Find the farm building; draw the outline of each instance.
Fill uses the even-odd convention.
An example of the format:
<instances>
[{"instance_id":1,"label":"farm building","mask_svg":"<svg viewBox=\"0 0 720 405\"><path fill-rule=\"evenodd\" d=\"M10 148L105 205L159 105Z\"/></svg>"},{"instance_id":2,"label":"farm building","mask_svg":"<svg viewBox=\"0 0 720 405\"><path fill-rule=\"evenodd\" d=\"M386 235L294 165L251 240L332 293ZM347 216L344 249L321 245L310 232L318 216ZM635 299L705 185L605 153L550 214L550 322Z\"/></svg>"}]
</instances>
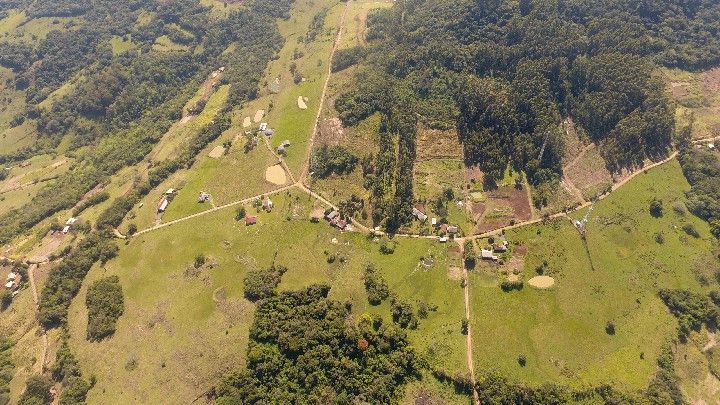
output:
<instances>
[{"instance_id":1,"label":"farm building","mask_svg":"<svg viewBox=\"0 0 720 405\"><path fill-rule=\"evenodd\" d=\"M201 191L200 196L199 194L198 201L199 203L203 203L209 200L210 199L210 195L207 192Z\"/></svg>"},{"instance_id":2,"label":"farm building","mask_svg":"<svg viewBox=\"0 0 720 405\"><path fill-rule=\"evenodd\" d=\"M455 226L448 225L447 228L447 233L452 234L457 234L458 232L458 228L459 227Z\"/></svg>"},{"instance_id":3,"label":"farm building","mask_svg":"<svg viewBox=\"0 0 720 405\"><path fill-rule=\"evenodd\" d=\"M347 221L341 219L339 215L338 215L330 221L330 224L341 230L345 230L347 226Z\"/></svg>"},{"instance_id":4,"label":"farm building","mask_svg":"<svg viewBox=\"0 0 720 405\"><path fill-rule=\"evenodd\" d=\"M265 136L270 137L273 135L274 135L274 130L268 128L264 130L263 133Z\"/></svg>"},{"instance_id":5,"label":"farm building","mask_svg":"<svg viewBox=\"0 0 720 405\"><path fill-rule=\"evenodd\" d=\"M415 207L414 206L412 213L418 220L423 222L427 220L427 215L419 209Z\"/></svg>"},{"instance_id":6,"label":"farm building","mask_svg":"<svg viewBox=\"0 0 720 405\"><path fill-rule=\"evenodd\" d=\"M268 124L263 122L264 123L261 123L259 127L259 131L264 131L268 128Z\"/></svg>"},{"instance_id":7,"label":"farm building","mask_svg":"<svg viewBox=\"0 0 720 405\"><path fill-rule=\"evenodd\" d=\"M326 215L327 220L331 221L337 217L339 216L339 212L335 210L332 211Z\"/></svg>"},{"instance_id":8,"label":"farm building","mask_svg":"<svg viewBox=\"0 0 720 405\"><path fill-rule=\"evenodd\" d=\"M441 224L439 228L440 232L443 233L447 233L448 231L448 225L446 224Z\"/></svg>"},{"instance_id":9,"label":"farm building","mask_svg":"<svg viewBox=\"0 0 720 405\"><path fill-rule=\"evenodd\" d=\"M176 190L177 189L172 188L168 188L170 189L166 190L165 195L171 195L175 194Z\"/></svg>"},{"instance_id":10,"label":"farm building","mask_svg":"<svg viewBox=\"0 0 720 405\"><path fill-rule=\"evenodd\" d=\"M70 226L72 226L76 221L77 223L78 218L74 217L70 217L66 222L65 225Z\"/></svg>"},{"instance_id":11,"label":"farm building","mask_svg":"<svg viewBox=\"0 0 720 405\"><path fill-rule=\"evenodd\" d=\"M252 215L246 215L245 220L245 222L246 226L253 225L255 225L257 222L257 217Z\"/></svg>"},{"instance_id":12,"label":"farm building","mask_svg":"<svg viewBox=\"0 0 720 405\"><path fill-rule=\"evenodd\" d=\"M161 213L165 211L169 203L168 199L167 198L163 198L157 207L157 212Z\"/></svg>"},{"instance_id":13,"label":"farm building","mask_svg":"<svg viewBox=\"0 0 720 405\"><path fill-rule=\"evenodd\" d=\"M70 230L70 226L68 225L67 225L63 227L62 232L63 234L67 234Z\"/></svg>"},{"instance_id":14,"label":"farm building","mask_svg":"<svg viewBox=\"0 0 720 405\"><path fill-rule=\"evenodd\" d=\"M503 241L494 244L493 247L494 252L503 253L508 251L509 244L507 240L501 240Z\"/></svg>"},{"instance_id":15,"label":"farm building","mask_svg":"<svg viewBox=\"0 0 720 405\"><path fill-rule=\"evenodd\" d=\"M495 261L498 260L498 257L493 254L493 251L486 249L482 249L481 252L481 259L486 260L491 260Z\"/></svg>"},{"instance_id":16,"label":"farm building","mask_svg":"<svg viewBox=\"0 0 720 405\"><path fill-rule=\"evenodd\" d=\"M284 154L285 152L285 147L282 145L281 145L277 147L276 152L279 154Z\"/></svg>"}]
</instances>

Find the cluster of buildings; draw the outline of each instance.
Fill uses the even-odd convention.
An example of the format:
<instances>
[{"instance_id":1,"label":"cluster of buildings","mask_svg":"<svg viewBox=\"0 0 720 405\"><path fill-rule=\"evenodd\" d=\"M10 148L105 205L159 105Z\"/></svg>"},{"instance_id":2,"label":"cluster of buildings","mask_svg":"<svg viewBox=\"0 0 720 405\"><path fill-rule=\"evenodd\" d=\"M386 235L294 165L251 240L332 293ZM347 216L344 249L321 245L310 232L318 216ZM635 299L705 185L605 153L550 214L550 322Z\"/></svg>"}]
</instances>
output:
<instances>
[{"instance_id":1,"label":"cluster of buildings","mask_svg":"<svg viewBox=\"0 0 720 405\"><path fill-rule=\"evenodd\" d=\"M445 223L440 223L439 225L437 218L432 217L431 220L431 226L435 229L440 233L439 240L441 242L447 242L449 236L456 236L459 232L459 227ZM418 220L425 223L428 219L424 205L419 204L414 206L412 212L413 216Z\"/></svg>"},{"instance_id":2,"label":"cluster of buildings","mask_svg":"<svg viewBox=\"0 0 720 405\"><path fill-rule=\"evenodd\" d=\"M6 282L5 287L8 289L13 290L12 295L13 297L19 293L18 288L20 285L21 279L21 275L12 271L10 271L6 278Z\"/></svg>"},{"instance_id":3,"label":"cluster of buildings","mask_svg":"<svg viewBox=\"0 0 720 405\"><path fill-rule=\"evenodd\" d=\"M76 217L71 217L66 221L64 226L62 230L62 233L65 234L69 233L70 230L73 225L77 222L78 218Z\"/></svg>"},{"instance_id":4,"label":"cluster of buildings","mask_svg":"<svg viewBox=\"0 0 720 405\"><path fill-rule=\"evenodd\" d=\"M507 240L503 239L500 241L492 244L489 248L485 248L481 249L480 259L485 260L496 261L500 260L497 254L506 253L509 249L509 244Z\"/></svg>"},{"instance_id":5,"label":"cluster of buildings","mask_svg":"<svg viewBox=\"0 0 720 405\"><path fill-rule=\"evenodd\" d=\"M328 213L325 217L331 225L335 227L340 230L345 230L348 226L347 220L343 219L338 210L333 210Z\"/></svg>"},{"instance_id":6,"label":"cluster of buildings","mask_svg":"<svg viewBox=\"0 0 720 405\"><path fill-rule=\"evenodd\" d=\"M274 206L273 201L268 197L263 197L262 202L261 200L260 206L263 210L267 212L271 212ZM245 214L245 225L248 226L257 224L258 219L257 215Z\"/></svg>"}]
</instances>

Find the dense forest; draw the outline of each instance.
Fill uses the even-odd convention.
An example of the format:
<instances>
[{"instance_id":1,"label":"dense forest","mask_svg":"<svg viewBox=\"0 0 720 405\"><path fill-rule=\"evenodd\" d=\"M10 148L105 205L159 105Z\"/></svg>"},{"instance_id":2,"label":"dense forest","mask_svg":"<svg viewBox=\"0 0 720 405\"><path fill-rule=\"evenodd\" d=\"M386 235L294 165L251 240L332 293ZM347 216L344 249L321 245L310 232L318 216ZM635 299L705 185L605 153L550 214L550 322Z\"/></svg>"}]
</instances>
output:
<instances>
[{"instance_id":1,"label":"dense forest","mask_svg":"<svg viewBox=\"0 0 720 405\"><path fill-rule=\"evenodd\" d=\"M645 2L622 0L556 0L552 1L464 0L406 0L370 16L367 36L372 44L366 49L353 49L337 54L333 66L336 71L360 62L355 78L358 84L338 98L334 105L345 125L355 125L372 114L380 113L384 122L379 137L380 148L365 178L376 211L375 222L387 218L389 230L409 220L414 193L405 175L412 172L415 144L415 122L442 129L457 128L467 165L480 165L490 188L509 165L524 173L534 186L557 183L561 176L564 145L561 122L568 117L598 145L611 171L639 164L644 158L665 156L671 144L674 127L674 111L661 83L650 74L657 64L698 70L720 63L720 4L712 0Z\"/></svg>"},{"instance_id":2,"label":"dense forest","mask_svg":"<svg viewBox=\"0 0 720 405\"><path fill-rule=\"evenodd\" d=\"M247 7L221 18L211 15L211 8L190 0L167 2L156 0L138 0L120 3L106 0L92 0L79 6L73 2L53 2L40 6L38 2L22 1L0 4L0 12L16 7L24 8L28 14L35 16L74 16L77 20L73 29L52 32L44 39L28 44L0 39L0 64L13 70L16 75L15 87L24 90L27 100L26 110L12 121L16 126L29 119L37 128L40 138L33 146L0 157L0 162L8 163L52 150L62 141L67 140L72 152L78 159L72 170L41 190L31 203L0 216L0 242L5 242L51 215L74 206L84 194L122 168L140 162L182 112L182 107L209 73L220 66L230 66L223 78L223 84L230 84L230 104L234 105L255 97L263 69L282 43L274 18L287 16L291 0L251 1ZM162 52L153 46L156 39L164 36L185 47L186 51ZM113 55L109 40L117 37L131 39L135 48ZM50 94L67 83L73 83L69 92L49 107L40 104ZM160 167L191 165L194 154L179 161L161 163ZM201 139L187 152L196 154L210 139ZM242 43L243 47L229 47L236 42ZM221 132L209 130L215 137Z\"/></svg>"},{"instance_id":3,"label":"dense forest","mask_svg":"<svg viewBox=\"0 0 720 405\"><path fill-rule=\"evenodd\" d=\"M214 391L218 404L293 403L394 403L404 382L416 377L422 365L415 352L408 343L404 332L391 324L383 323L382 318L363 315L356 321L350 321L350 305L328 299L329 286L314 285L300 291L284 292L259 301L250 332L247 367L228 375Z\"/></svg>"}]
</instances>

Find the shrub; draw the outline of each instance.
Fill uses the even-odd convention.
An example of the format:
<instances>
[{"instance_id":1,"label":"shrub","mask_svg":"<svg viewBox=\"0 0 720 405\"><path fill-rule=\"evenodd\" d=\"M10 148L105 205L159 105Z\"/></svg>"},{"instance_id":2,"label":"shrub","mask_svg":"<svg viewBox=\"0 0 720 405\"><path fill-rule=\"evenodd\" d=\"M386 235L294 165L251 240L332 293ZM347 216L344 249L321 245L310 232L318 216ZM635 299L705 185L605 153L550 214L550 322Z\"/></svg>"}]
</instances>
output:
<instances>
[{"instance_id":1,"label":"shrub","mask_svg":"<svg viewBox=\"0 0 720 405\"><path fill-rule=\"evenodd\" d=\"M361 46L355 46L355 47L344 49L338 49L333 56L331 67L333 73L338 72L358 63L364 58L367 52L365 48Z\"/></svg>"},{"instance_id":2,"label":"shrub","mask_svg":"<svg viewBox=\"0 0 720 405\"><path fill-rule=\"evenodd\" d=\"M610 321L609 321L606 323L605 330L608 335L614 335L616 331L614 322Z\"/></svg>"},{"instance_id":3,"label":"shrub","mask_svg":"<svg viewBox=\"0 0 720 405\"><path fill-rule=\"evenodd\" d=\"M117 276L111 276L95 281L88 289L86 300L86 305L88 309L88 316L87 339L93 341L100 340L114 333L117 321L124 311L124 300L122 291L122 287Z\"/></svg>"},{"instance_id":4,"label":"shrub","mask_svg":"<svg viewBox=\"0 0 720 405\"><path fill-rule=\"evenodd\" d=\"M521 353L518 357L517 362L518 360L518 364L522 367L525 367L527 360L525 355Z\"/></svg>"},{"instance_id":5,"label":"shrub","mask_svg":"<svg viewBox=\"0 0 720 405\"><path fill-rule=\"evenodd\" d=\"M198 269L203 266L206 262L206 258L203 254L199 254L195 257L193 265L197 269Z\"/></svg>"},{"instance_id":6,"label":"shrub","mask_svg":"<svg viewBox=\"0 0 720 405\"><path fill-rule=\"evenodd\" d=\"M515 280L513 281L509 280L504 280L501 284L501 289L505 292L509 292L514 290L518 290L519 291L523 289L524 285L523 281L521 280Z\"/></svg>"},{"instance_id":7,"label":"shrub","mask_svg":"<svg viewBox=\"0 0 720 405\"><path fill-rule=\"evenodd\" d=\"M379 305L384 300L388 298L390 293L389 288L382 275L378 274L372 264L368 264L365 269L364 276L364 283L368 298L368 302L372 305Z\"/></svg>"},{"instance_id":8,"label":"shrub","mask_svg":"<svg viewBox=\"0 0 720 405\"><path fill-rule=\"evenodd\" d=\"M682 230L687 234L695 238L699 238L700 236L699 232L693 224L688 223L688 224L683 225Z\"/></svg>"},{"instance_id":9,"label":"shrub","mask_svg":"<svg viewBox=\"0 0 720 405\"><path fill-rule=\"evenodd\" d=\"M469 320L466 318L464 318L461 323L461 332L463 335L467 335L469 330Z\"/></svg>"},{"instance_id":10,"label":"shrub","mask_svg":"<svg viewBox=\"0 0 720 405\"><path fill-rule=\"evenodd\" d=\"M273 264L272 266L266 269L250 270L244 279L244 294L245 298L253 302L263 299L271 297L275 295L275 290L279 284L283 274L288 270L283 266L277 266Z\"/></svg>"},{"instance_id":11,"label":"shrub","mask_svg":"<svg viewBox=\"0 0 720 405\"><path fill-rule=\"evenodd\" d=\"M310 169L316 177L325 178L333 174L340 175L350 174L355 168L358 162L358 157L352 153L346 148L342 146L329 146L323 145L315 150L311 158Z\"/></svg>"},{"instance_id":12,"label":"shrub","mask_svg":"<svg viewBox=\"0 0 720 405\"><path fill-rule=\"evenodd\" d=\"M650 212L652 216L656 218L661 217L662 217L663 213L663 204L661 200L653 199L650 204Z\"/></svg>"},{"instance_id":13,"label":"shrub","mask_svg":"<svg viewBox=\"0 0 720 405\"><path fill-rule=\"evenodd\" d=\"M137 225L134 223L130 223L128 226L128 235L130 236L134 235L137 231Z\"/></svg>"}]
</instances>

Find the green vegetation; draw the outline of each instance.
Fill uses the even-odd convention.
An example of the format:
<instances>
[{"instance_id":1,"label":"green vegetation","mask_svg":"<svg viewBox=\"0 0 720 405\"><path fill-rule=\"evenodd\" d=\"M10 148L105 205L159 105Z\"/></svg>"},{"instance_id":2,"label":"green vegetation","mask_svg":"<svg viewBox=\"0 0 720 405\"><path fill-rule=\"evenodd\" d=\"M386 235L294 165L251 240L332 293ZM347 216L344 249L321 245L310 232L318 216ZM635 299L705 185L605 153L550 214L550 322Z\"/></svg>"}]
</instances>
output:
<instances>
[{"instance_id":1,"label":"green vegetation","mask_svg":"<svg viewBox=\"0 0 720 405\"><path fill-rule=\"evenodd\" d=\"M358 162L358 158L342 146L328 146L324 145L315 150L311 159L310 168L314 175L321 178L325 178L333 174L342 175L351 173L355 168Z\"/></svg>"},{"instance_id":2,"label":"green vegetation","mask_svg":"<svg viewBox=\"0 0 720 405\"><path fill-rule=\"evenodd\" d=\"M84 403L88 392L94 384L93 379L90 381L85 380L75 357L70 347L68 339L67 333L63 331L62 338L62 342L56 354L55 364L52 371L53 379L62 384L62 392L60 399L60 404L73 404Z\"/></svg>"},{"instance_id":3,"label":"green vegetation","mask_svg":"<svg viewBox=\"0 0 720 405\"><path fill-rule=\"evenodd\" d=\"M706 325L716 325L720 323L720 306L709 297L699 293L687 290L677 289L663 289L659 291L659 296L668 307L671 312L678 318L680 338L687 339L691 331L699 331L701 326ZM716 291L713 297L718 296Z\"/></svg>"},{"instance_id":4,"label":"green vegetation","mask_svg":"<svg viewBox=\"0 0 720 405\"><path fill-rule=\"evenodd\" d=\"M595 205L589 217L584 239L568 219L549 220L545 223L507 231L505 236L516 252L520 246L526 254L513 253L511 259L496 267L483 261L470 273L471 327L476 370L497 370L503 377L521 384L534 385L550 382L575 388L581 385L602 386L612 381L616 388L627 392L645 390L656 371L655 360L660 354L664 340L677 337L677 324L658 295L660 289L685 289L703 294L704 285L716 285L716 275L720 270L707 224L698 218L667 208L687 201L684 193L690 189L677 161L672 161L640 175ZM526 283L522 290L505 293L498 287L518 267L518 278ZM535 289L526 282L538 274L537 268L556 281L550 290ZM661 200L666 208L662 217L654 218L647 209L653 199ZM699 231L700 238L689 237L682 229L684 223L690 223ZM518 351L526 356L526 367L517 367ZM664 244L656 243L653 236L660 231L664 236ZM605 332L609 320L614 325L615 335ZM570 214L574 219L583 219L586 211Z\"/></svg>"},{"instance_id":5,"label":"green vegetation","mask_svg":"<svg viewBox=\"0 0 720 405\"><path fill-rule=\"evenodd\" d=\"M291 403L299 401L349 403L361 398L372 403L389 403L397 399L404 382L417 376L421 364L406 337L400 330L364 315L355 323L347 323L351 305L327 299L330 286L314 285L296 292L284 292L277 296L259 302L250 334L247 369L229 375L215 390L220 404L243 402L278 402Z\"/></svg>"},{"instance_id":6,"label":"green vegetation","mask_svg":"<svg viewBox=\"0 0 720 405\"><path fill-rule=\"evenodd\" d=\"M117 255L118 249L114 242L97 233L92 233L81 241L77 245L63 261L53 267L50 271L47 282L41 292L38 319L46 327L56 327L66 322L67 311L72 299L78 292L85 276L96 261L106 262Z\"/></svg>"},{"instance_id":7,"label":"green vegetation","mask_svg":"<svg viewBox=\"0 0 720 405\"><path fill-rule=\"evenodd\" d=\"M121 316L124 310L124 303L122 289L117 276L111 276L95 281L88 289L86 299L86 303L88 310L88 317L87 338L90 340L100 340L108 336L112 335L115 331L117 319Z\"/></svg>"},{"instance_id":8,"label":"green vegetation","mask_svg":"<svg viewBox=\"0 0 720 405\"><path fill-rule=\"evenodd\" d=\"M248 272L244 280L244 297L253 302L263 299L269 298L276 295L276 287L280 284L282 276L288 269L282 266L277 266L273 264L270 268L264 269L260 269Z\"/></svg>"},{"instance_id":9,"label":"green vegetation","mask_svg":"<svg viewBox=\"0 0 720 405\"><path fill-rule=\"evenodd\" d=\"M48 377L41 375L34 375L27 378L25 390L17 403L20 405L34 405L51 403L52 397L50 390L53 384L52 380Z\"/></svg>"},{"instance_id":10,"label":"green vegetation","mask_svg":"<svg viewBox=\"0 0 720 405\"><path fill-rule=\"evenodd\" d=\"M0 337L0 405L7 405L10 401L10 392L9 385L14 373L14 364L12 358L12 348L13 346L9 339L4 337Z\"/></svg>"},{"instance_id":11,"label":"green vegetation","mask_svg":"<svg viewBox=\"0 0 720 405\"><path fill-rule=\"evenodd\" d=\"M692 148L688 147L681 152L680 159L685 176L692 187L687 194L688 198L687 207L694 214L710 222L712 233L720 239L720 156L713 152L701 149Z\"/></svg>"},{"instance_id":12,"label":"green vegetation","mask_svg":"<svg viewBox=\"0 0 720 405\"><path fill-rule=\"evenodd\" d=\"M368 264L365 269L364 276L363 274L365 288L367 293L368 301L371 305L378 305L384 300L390 297L390 292L386 282L382 275L376 273L374 265Z\"/></svg>"}]
</instances>

